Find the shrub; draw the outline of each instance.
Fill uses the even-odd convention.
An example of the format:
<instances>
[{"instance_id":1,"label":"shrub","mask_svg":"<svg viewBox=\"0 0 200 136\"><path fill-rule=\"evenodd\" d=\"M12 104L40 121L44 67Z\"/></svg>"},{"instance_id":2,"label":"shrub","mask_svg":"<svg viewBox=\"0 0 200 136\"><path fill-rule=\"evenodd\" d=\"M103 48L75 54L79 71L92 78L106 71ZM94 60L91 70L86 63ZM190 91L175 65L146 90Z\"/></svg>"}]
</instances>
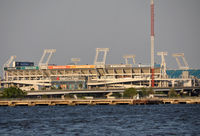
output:
<instances>
[{"instance_id":1,"label":"shrub","mask_svg":"<svg viewBox=\"0 0 200 136\"><path fill-rule=\"evenodd\" d=\"M148 95L153 94L155 94L154 90L151 88L149 88L148 91Z\"/></svg>"},{"instance_id":2,"label":"shrub","mask_svg":"<svg viewBox=\"0 0 200 136\"><path fill-rule=\"evenodd\" d=\"M129 88L124 91L124 95L123 96L125 97L132 98L137 95L137 90L134 88Z\"/></svg>"},{"instance_id":3,"label":"shrub","mask_svg":"<svg viewBox=\"0 0 200 136\"><path fill-rule=\"evenodd\" d=\"M145 88L141 88L141 91L139 93L140 97L146 97L150 95L150 94L154 94L154 92L152 88L149 88L148 90Z\"/></svg>"},{"instance_id":4,"label":"shrub","mask_svg":"<svg viewBox=\"0 0 200 136\"><path fill-rule=\"evenodd\" d=\"M140 90L139 95L141 97L146 97L147 95L147 93L146 88L141 88L141 92Z\"/></svg>"},{"instance_id":5,"label":"shrub","mask_svg":"<svg viewBox=\"0 0 200 136\"><path fill-rule=\"evenodd\" d=\"M26 96L27 94L27 93L16 87L12 87L8 88L5 88L3 92L3 97L6 98L22 98Z\"/></svg>"},{"instance_id":6,"label":"shrub","mask_svg":"<svg viewBox=\"0 0 200 136\"><path fill-rule=\"evenodd\" d=\"M83 88L83 84L81 82L79 85L79 89L82 89Z\"/></svg>"},{"instance_id":7,"label":"shrub","mask_svg":"<svg viewBox=\"0 0 200 136\"><path fill-rule=\"evenodd\" d=\"M169 92L168 93L168 97L172 97L170 98L174 97L177 97L178 96L175 90L173 89L175 88L171 88Z\"/></svg>"}]
</instances>

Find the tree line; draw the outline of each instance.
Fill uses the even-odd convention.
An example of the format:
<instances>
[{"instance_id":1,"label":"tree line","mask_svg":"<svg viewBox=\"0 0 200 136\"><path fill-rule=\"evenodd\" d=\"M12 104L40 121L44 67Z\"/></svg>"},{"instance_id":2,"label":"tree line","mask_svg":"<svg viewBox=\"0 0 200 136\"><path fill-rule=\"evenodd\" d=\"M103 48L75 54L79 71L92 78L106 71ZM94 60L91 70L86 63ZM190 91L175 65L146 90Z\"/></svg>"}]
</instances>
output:
<instances>
[{"instance_id":1,"label":"tree line","mask_svg":"<svg viewBox=\"0 0 200 136\"><path fill-rule=\"evenodd\" d=\"M151 88L141 88L137 90L136 88L130 88L126 89L123 93L124 94L117 93L113 93L112 97L113 96L117 98L131 98L131 99L136 97L138 94L141 99L141 97L143 98L147 97L152 94L152 95L155 94L154 90ZM1 95L0 97L3 98L25 98L27 96L27 92L20 89L21 88L15 87L11 87L7 88L4 88L0 95ZM176 91L172 88L171 88L167 95L169 96L167 97L178 97L178 95Z\"/></svg>"}]
</instances>

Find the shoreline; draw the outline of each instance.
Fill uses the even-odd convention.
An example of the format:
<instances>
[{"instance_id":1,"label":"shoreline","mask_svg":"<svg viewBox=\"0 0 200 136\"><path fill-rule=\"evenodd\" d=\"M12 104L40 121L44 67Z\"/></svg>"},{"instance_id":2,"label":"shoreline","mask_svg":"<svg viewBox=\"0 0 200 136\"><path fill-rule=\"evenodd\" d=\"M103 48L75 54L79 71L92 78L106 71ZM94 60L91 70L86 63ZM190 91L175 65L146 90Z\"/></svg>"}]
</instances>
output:
<instances>
[{"instance_id":1,"label":"shoreline","mask_svg":"<svg viewBox=\"0 0 200 136\"><path fill-rule=\"evenodd\" d=\"M0 102L0 106L49 106L64 105L68 106L85 105L148 105L167 104L200 104L200 98L153 98L149 99L1 99Z\"/></svg>"}]
</instances>

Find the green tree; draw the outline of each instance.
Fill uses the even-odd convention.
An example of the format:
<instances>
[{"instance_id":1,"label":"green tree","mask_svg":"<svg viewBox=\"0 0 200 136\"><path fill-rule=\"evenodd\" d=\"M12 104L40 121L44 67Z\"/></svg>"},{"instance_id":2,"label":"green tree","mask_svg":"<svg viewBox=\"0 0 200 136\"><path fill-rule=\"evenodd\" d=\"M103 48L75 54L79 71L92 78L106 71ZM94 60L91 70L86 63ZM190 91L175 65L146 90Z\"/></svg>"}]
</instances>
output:
<instances>
[{"instance_id":1,"label":"green tree","mask_svg":"<svg viewBox=\"0 0 200 136\"><path fill-rule=\"evenodd\" d=\"M129 88L124 91L124 95L123 96L125 97L132 98L137 95L137 90L134 88Z\"/></svg>"},{"instance_id":2,"label":"green tree","mask_svg":"<svg viewBox=\"0 0 200 136\"><path fill-rule=\"evenodd\" d=\"M152 88L147 89L145 88L141 88L141 91L139 93L140 97L146 97L150 95L150 94L154 94L154 92Z\"/></svg>"},{"instance_id":3,"label":"green tree","mask_svg":"<svg viewBox=\"0 0 200 136\"><path fill-rule=\"evenodd\" d=\"M155 94L154 90L151 88L149 88L147 93L148 95L153 94Z\"/></svg>"},{"instance_id":4,"label":"green tree","mask_svg":"<svg viewBox=\"0 0 200 136\"><path fill-rule=\"evenodd\" d=\"M172 97L170 98L174 97L177 97L178 96L175 90L173 89L175 88L171 88L169 92L168 93L168 97Z\"/></svg>"},{"instance_id":5,"label":"green tree","mask_svg":"<svg viewBox=\"0 0 200 136\"><path fill-rule=\"evenodd\" d=\"M26 96L27 94L27 93L16 87L12 87L4 89L3 93L3 97L6 98L22 98Z\"/></svg>"},{"instance_id":6,"label":"green tree","mask_svg":"<svg viewBox=\"0 0 200 136\"><path fill-rule=\"evenodd\" d=\"M140 97L146 97L147 96L147 92L146 88L141 88L141 91L139 93Z\"/></svg>"}]
</instances>

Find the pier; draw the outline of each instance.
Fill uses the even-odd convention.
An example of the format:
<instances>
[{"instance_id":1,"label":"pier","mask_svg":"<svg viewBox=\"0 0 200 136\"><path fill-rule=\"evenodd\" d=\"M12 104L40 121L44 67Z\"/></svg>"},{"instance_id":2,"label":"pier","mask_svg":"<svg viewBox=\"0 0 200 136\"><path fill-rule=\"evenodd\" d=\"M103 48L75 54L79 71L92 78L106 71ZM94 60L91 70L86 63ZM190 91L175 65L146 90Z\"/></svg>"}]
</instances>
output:
<instances>
[{"instance_id":1,"label":"pier","mask_svg":"<svg viewBox=\"0 0 200 136\"><path fill-rule=\"evenodd\" d=\"M49 106L64 105L68 106L85 105L143 105L162 104L200 104L200 98L179 98L173 99L169 98L165 99L167 98L163 99L90 99L92 100L84 99L20 99L4 100L0 100L0 106Z\"/></svg>"}]
</instances>

